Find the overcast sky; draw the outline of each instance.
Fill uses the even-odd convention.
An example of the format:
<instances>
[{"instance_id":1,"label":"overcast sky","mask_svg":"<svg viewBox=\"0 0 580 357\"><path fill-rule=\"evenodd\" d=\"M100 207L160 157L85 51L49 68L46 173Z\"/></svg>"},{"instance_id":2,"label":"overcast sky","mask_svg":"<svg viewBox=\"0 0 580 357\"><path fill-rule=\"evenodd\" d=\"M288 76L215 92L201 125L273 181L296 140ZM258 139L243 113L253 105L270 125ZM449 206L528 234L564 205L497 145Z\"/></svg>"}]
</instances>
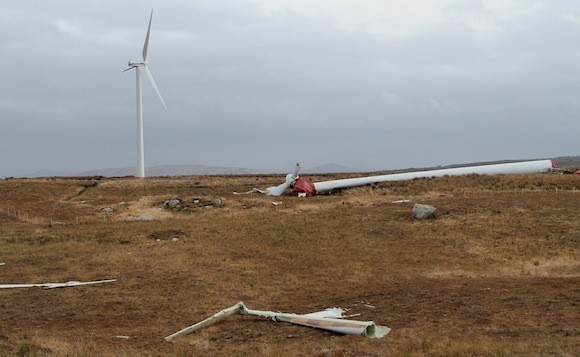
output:
<instances>
[{"instance_id":1,"label":"overcast sky","mask_svg":"<svg viewBox=\"0 0 580 357\"><path fill-rule=\"evenodd\" d=\"M167 105L166 111L143 76L143 105L146 166L169 164L197 164L262 168L291 168L297 160L306 167L333 162L360 169L391 169L489 160L540 158L580 154L580 2L576 0L441 0L327 0L191 0L137 1L19 0L0 3L0 176L27 175L40 170L76 171L136 165L135 71L123 72L129 60L140 60L151 8L154 12L148 58L150 68Z\"/></svg>"}]
</instances>

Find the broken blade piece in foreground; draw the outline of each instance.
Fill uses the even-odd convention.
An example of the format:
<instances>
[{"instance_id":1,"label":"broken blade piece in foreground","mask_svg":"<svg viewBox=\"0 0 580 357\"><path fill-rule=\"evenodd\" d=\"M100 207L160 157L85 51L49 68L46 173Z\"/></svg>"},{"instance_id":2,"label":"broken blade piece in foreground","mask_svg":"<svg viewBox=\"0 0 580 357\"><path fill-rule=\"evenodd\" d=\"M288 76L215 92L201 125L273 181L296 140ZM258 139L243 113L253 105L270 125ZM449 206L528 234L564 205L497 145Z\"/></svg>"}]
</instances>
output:
<instances>
[{"instance_id":1,"label":"broken blade piece in foreground","mask_svg":"<svg viewBox=\"0 0 580 357\"><path fill-rule=\"evenodd\" d=\"M237 304L229 308L223 310L200 322L185 328L164 338L169 341L178 336L190 333L211 325L227 317L237 313L244 315L248 315L261 317L278 321L286 322L298 325L312 327L331 331L343 334L349 334L360 335L371 338L381 338L390 332L390 328L383 326L376 325L373 321L362 321L341 319L343 310L339 308L328 309L323 311L303 315L297 314L290 314L277 312L247 309L243 302L238 302Z\"/></svg>"},{"instance_id":2,"label":"broken blade piece in foreground","mask_svg":"<svg viewBox=\"0 0 580 357\"><path fill-rule=\"evenodd\" d=\"M118 280L116 279L111 279L107 280L103 280L85 282L75 281L71 281L64 283L55 283L21 284L0 284L0 289L19 288L42 287L46 289L62 288L67 287L73 287L87 285L115 282Z\"/></svg>"},{"instance_id":3,"label":"broken blade piece in foreground","mask_svg":"<svg viewBox=\"0 0 580 357\"><path fill-rule=\"evenodd\" d=\"M185 328L181 330L166 337L165 338L166 341L169 341L176 337L194 332L200 329L211 325L225 318L234 314L239 313L243 305L243 302L239 302L233 306L220 311L216 313L210 317L200 322Z\"/></svg>"}]
</instances>

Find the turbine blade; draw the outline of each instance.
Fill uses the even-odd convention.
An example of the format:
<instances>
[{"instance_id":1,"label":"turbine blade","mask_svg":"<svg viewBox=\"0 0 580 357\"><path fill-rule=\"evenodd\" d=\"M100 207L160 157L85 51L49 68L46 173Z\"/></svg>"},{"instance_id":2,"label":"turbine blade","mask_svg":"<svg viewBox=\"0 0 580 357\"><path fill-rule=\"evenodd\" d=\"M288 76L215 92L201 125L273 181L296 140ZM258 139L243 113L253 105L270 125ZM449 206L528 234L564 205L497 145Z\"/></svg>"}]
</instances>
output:
<instances>
[{"instance_id":1,"label":"turbine blade","mask_svg":"<svg viewBox=\"0 0 580 357\"><path fill-rule=\"evenodd\" d=\"M149 67L146 63L146 65L144 65L144 68L148 78L158 96L162 103L165 109L167 109L163 99L156 85L152 75L149 69Z\"/></svg>"},{"instance_id":2,"label":"turbine blade","mask_svg":"<svg viewBox=\"0 0 580 357\"><path fill-rule=\"evenodd\" d=\"M146 37L142 53L143 57L143 61L146 61L147 56L148 46L150 34L152 18L153 13L153 9L152 9Z\"/></svg>"},{"instance_id":3,"label":"turbine blade","mask_svg":"<svg viewBox=\"0 0 580 357\"><path fill-rule=\"evenodd\" d=\"M297 161L293 174L293 177L296 178L298 177L300 169L300 165Z\"/></svg>"},{"instance_id":4,"label":"turbine blade","mask_svg":"<svg viewBox=\"0 0 580 357\"><path fill-rule=\"evenodd\" d=\"M132 66L128 68L121 72L125 72L130 70L136 67L134 66Z\"/></svg>"}]
</instances>

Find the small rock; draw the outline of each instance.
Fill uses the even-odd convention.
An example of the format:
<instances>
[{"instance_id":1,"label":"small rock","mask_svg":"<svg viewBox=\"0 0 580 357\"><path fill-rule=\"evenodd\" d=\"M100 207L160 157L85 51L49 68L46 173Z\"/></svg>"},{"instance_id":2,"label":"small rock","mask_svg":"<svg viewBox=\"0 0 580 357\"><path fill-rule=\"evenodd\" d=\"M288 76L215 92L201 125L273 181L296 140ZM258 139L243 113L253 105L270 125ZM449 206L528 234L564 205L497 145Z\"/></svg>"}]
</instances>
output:
<instances>
[{"instance_id":1,"label":"small rock","mask_svg":"<svg viewBox=\"0 0 580 357\"><path fill-rule=\"evenodd\" d=\"M200 200L199 199L195 199L194 198L193 203L196 204L200 203Z\"/></svg>"},{"instance_id":2,"label":"small rock","mask_svg":"<svg viewBox=\"0 0 580 357\"><path fill-rule=\"evenodd\" d=\"M213 206L218 207L222 205L223 204L221 199L219 198L217 198L213 200L212 203Z\"/></svg>"},{"instance_id":3,"label":"small rock","mask_svg":"<svg viewBox=\"0 0 580 357\"><path fill-rule=\"evenodd\" d=\"M174 237L170 240L173 242L176 242L180 239L178 237Z\"/></svg>"},{"instance_id":4,"label":"small rock","mask_svg":"<svg viewBox=\"0 0 580 357\"><path fill-rule=\"evenodd\" d=\"M432 205L418 204L414 204L413 209L413 217L417 219L425 219L433 217L437 209L433 206Z\"/></svg>"},{"instance_id":5,"label":"small rock","mask_svg":"<svg viewBox=\"0 0 580 357\"><path fill-rule=\"evenodd\" d=\"M165 205L171 208L175 208L181 201L177 199L172 199L167 201L166 202L168 203Z\"/></svg>"},{"instance_id":6,"label":"small rock","mask_svg":"<svg viewBox=\"0 0 580 357\"><path fill-rule=\"evenodd\" d=\"M207 205L203 207L206 209L212 209L215 207L211 205Z\"/></svg>"},{"instance_id":7,"label":"small rock","mask_svg":"<svg viewBox=\"0 0 580 357\"><path fill-rule=\"evenodd\" d=\"M141 215L136 218L137 221L150 221L151 219L152 218L148 215Z\"/></svg>"},{"instance_id":8,"label":"small rock","mask_svg":"<svg viewBox=\"0 0 580 357\"><path fill-rule=\"evenodd\" d=\"M108 207L104 207L103 209L102 207L100 211L104 213L111 213L115 211L114 208Z\"/></svg>"}]
</instances>

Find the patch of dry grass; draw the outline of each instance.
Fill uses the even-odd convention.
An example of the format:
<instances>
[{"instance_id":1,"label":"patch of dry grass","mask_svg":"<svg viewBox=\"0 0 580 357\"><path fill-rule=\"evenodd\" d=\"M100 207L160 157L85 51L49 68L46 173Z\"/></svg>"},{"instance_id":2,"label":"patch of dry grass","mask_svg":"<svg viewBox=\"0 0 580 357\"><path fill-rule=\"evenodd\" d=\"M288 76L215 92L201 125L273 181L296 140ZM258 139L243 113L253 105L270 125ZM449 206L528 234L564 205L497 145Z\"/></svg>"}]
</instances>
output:
<instances>
[{"instance_id":1,"label":"patch of dry grass","mask_svg":"<svg viewBox=\"0 0 580 357\"><path fill-rule=\"evenodd\" d=\"M116 284L55 290L29 289L0 291L0 353L10 355L308 355L331 356L354 355L517 355L541 354L572 355L580 346L577 313L580 284L578 254L580 235L580 182L577 176L547 176L449 177L367 186L332 195L300 199L295 197L235 196L230 192L278 184L281 177L264 175L102 180L96 187L77 179L0 180L0 262L0 283L38 282L119 278ZM304 313L339 305L369 320L394 328L391 334L378 341L239 316L167 344L161 338L241 300L252 308ZM415 221L410 217L414 202L433 204L439 209L435 220ZM164 209L163 201L176 197L186 200L201 198L204 203L181 211ZM53 217L62 224L35 221L34 216ZM217 197L224 203L208 210L204 205ZM112 214L103 214L100 209L106 206L116 208ZM149 215L152 221L134 221L139 215ZM395 199L409 199L411 203L391 204ZM14 214L15 210L28 213L28 219ZM283 204L274 208L271 200L283 200ZM116 335L130 335L130 340L115 339ZM341 177L327 174L324 179Z\"/></svg>"}]
</instances>

